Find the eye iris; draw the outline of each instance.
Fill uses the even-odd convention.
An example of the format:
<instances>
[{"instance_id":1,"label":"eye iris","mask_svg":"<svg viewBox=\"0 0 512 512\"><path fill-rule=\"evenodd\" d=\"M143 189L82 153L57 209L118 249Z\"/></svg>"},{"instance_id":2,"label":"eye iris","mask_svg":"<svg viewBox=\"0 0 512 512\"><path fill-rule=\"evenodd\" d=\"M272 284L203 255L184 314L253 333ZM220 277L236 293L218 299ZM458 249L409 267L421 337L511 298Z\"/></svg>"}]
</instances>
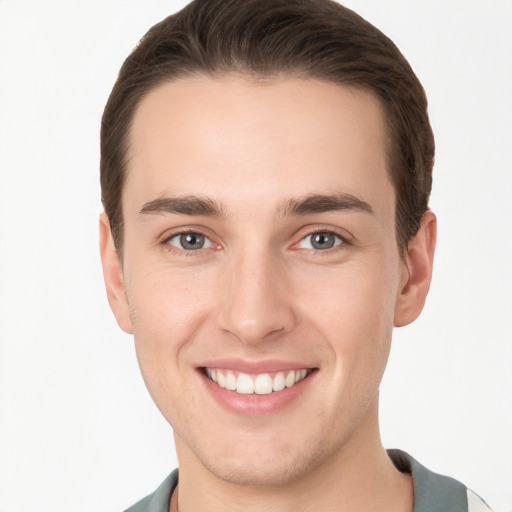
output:
<instances>
[{"instance_id":1,"label":"eye iris","mask_svg":"<svg viewBox=\"0 0 512 512\"><path fill-rule=\"evenodd\" d=\"M311 245L316 249L328 249L333 247L335 243L335 236L330 233L317 233L311 236Z\"/></svg>"},{"instance_id":2,"label":"eye iris","mask_svg":"<svg viewBox=\"0 0 512 512\"><path fill-rule=\"evenodd\" d=\"M181 246L185 249L192 250L197 250L203 248L205 241L205 237L202 235L194 233L188 233L180 235L180 242Z\"/></svg>"}]
</instances>

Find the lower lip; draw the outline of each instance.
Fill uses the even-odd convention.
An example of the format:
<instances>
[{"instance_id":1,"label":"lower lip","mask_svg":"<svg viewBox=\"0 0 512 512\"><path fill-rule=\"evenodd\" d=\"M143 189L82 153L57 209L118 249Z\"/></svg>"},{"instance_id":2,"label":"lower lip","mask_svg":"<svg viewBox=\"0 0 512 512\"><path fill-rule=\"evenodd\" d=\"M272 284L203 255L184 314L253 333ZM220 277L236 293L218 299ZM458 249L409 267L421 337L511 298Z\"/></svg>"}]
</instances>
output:
<instances>
[{"instance_id":1,"label":"lower lip","mask_svg":"<svg viewBox=\"0 0 512 512\"><path fill-rule=\"evenodd\" d=\"M298 396L304 392L314 377L317 372L312 372L305 378L296 384L289 388L263 395L255 394L242 394L221 387L208 378L201 370L200 374L208 390L219 404L230 411L240 415L251 416L257 416L273 414L285 408L295 400Z\"/></svg>"}]
</instances>

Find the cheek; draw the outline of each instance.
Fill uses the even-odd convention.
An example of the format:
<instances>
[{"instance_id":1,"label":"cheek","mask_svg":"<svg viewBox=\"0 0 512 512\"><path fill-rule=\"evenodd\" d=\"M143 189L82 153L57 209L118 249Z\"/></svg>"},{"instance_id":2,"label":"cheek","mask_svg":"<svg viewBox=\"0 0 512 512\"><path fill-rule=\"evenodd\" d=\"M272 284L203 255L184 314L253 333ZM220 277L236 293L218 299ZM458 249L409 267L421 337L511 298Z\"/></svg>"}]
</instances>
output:
<instances>
[{"instance_id":1,"label":"cheek","mask_svg":"<svg viewBox=\"0 0 512 512\"><path fill-rule=\"evenodd\" d=\"M298 285L294 293L303 311L314 312L319 324L336 332L349 334L348 339L353 339L361 336L370 341L373 337L368 335L372 332L377 332L383 330L390 331L393 321L393 314L395 305L398 274L393 265L379 259L374 262L361 261L327 269L321 269L306 279L297 279Z\"/></svg>"},{"instance_id":2,"label":"cheek","mask_svg":"<svg viewBox=\"0 0 512 512\"><path fill-rule=\"evenodd\" d=\"M178 333L204 311L209 293L208 277L203 275L199 278L196 272L190 269L185 270L169 267L148 265L140 268L135 268L127 275L126 284L127 292L134 329L139 329L139 333L145 336L149 334L156 335L166 331L169 336Z\"/></svg>"},{"instance_id":3,"label":"cheek","mask_svg":"<svg viewBox=\"0 0 512 512\"><path fill-rule=\"evenodd\" d=\"M171 418L171 411L180 411L183 405L181 397L184 389L189 386L190 372L185 368L183 355L201 327L207 311L204 287L200 287L191 276L180 276L177 272L167 271L137 272L137 281L127 279L127 292L131 315L137 358L141 373L147 388L157 406L166 418ZM186 408L182 413L187 415ZM190 405L191 397L187 403Z\"/></svg>"},{"instance_id":4,"label":"cheek","mask_svg":"<svg viewBox=\"0 0 512 512\"><path fill-rule=\"evenodd\" d=\"M179 377L181 369L178 365L182 351L194 337L208 315L210 301L209 296L209 288L205 284L205 279L198 280L196 275L190 272L185 273L169 268L146 269L134 267L126 279L126 286L134 337L138 360L147 385L151 387L148 376L153 380L160 375L173 379Z\"/></svg>"},{"instance_id":5,"label":"cheek","mask_svg":"<svg viewBox=\"0 0 512 512\"><path fill-rule=\"evenodd\" d=\"M349 264L315 276L315 288L311 288L311 281L303 283L295 293L296 297L301 297L301 308L303 313L316 328L327 340L335 360L338 378L344 380L355 372L362 375L381 373L384 369L390 348L396 292L397 273L391 264L387 266L380 258L373 266L370 262Z\"/></svg>"}]
</instances>

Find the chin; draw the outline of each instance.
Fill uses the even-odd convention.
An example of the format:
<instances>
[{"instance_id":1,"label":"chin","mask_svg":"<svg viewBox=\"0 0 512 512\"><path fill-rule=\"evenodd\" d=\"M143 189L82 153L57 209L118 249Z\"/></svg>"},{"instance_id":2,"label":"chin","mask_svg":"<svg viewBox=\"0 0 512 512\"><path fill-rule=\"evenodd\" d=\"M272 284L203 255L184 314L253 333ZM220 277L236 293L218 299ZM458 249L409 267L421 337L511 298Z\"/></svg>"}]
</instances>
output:
<instances>
[{"instance_id":1,"label":"chin","mask_svg":"<svg viewBox=\"0 0 512 512\"><path fill-rule=\"evenodd\" d=\"M214 461L206 460L201 461L208 471L218 478L235 485L246 486L283 486L298 480L321 463L324 457L324 451L319 447L308 447L311 449L300 451L292 455L288 452L287 456L268 454L257 456L243 457L225 457Z\"/></svg>"}]
</instances>

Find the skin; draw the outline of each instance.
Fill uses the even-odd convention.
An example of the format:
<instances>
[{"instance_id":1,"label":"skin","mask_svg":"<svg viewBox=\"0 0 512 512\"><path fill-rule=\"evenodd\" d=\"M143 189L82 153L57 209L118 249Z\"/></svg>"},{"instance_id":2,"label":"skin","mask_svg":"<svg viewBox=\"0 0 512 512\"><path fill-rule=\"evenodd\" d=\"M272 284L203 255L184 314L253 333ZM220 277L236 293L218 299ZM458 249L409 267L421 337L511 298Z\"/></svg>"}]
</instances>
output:
<instances>
[{"instance_id":1,"label":"skin","mask_svg":"<svg viewBox=\"0 0 512 512\"><path fill-rule=\"evenodd\" d=\"M393 326L407 325L420 314L429 288L435 242L435 216L428 210L406 254L400 257L395 234L395 193L386 168L385 126L379 102L372 94L320 81L283 78L257 82L233 75L216 79L200 76L162 85L144 97L135 114L130 137L130 158L122 200L125 233L121 259L115 250L105 214L100 221L101 251L108 297L120 328L134 335L140 367L151 396L173 428L180 470L179 511L206 510L378 510L411 511L413 501L411 479L394 468L381 444L378 423L378 389L388 357ZM315 372L305 380L299 397L272 414L245 415L226 410L206 390L200 364L218 358L238 358L254 361L273 359L297 361ZM190 197L211 198L222 215L140 211L159 198ZM369 206L372 212L358 208L329 211L289 211L290 201L300 201L312 195L350 196ZM203 249L186 251L179 243L183 230L205 235L208 241ZM336 236L333 248L314 250L310 235L321 232Z\"/></svg>"}]
</instances>

